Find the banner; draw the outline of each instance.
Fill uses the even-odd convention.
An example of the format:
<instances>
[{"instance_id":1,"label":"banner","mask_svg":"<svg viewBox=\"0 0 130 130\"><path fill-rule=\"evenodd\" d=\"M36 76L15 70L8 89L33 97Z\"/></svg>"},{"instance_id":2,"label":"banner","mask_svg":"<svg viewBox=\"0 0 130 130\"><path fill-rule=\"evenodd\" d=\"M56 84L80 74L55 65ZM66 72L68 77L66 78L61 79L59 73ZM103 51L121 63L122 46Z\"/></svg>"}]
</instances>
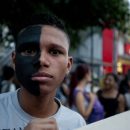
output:
<instances>
[{"instance_id":1,"label":"banner","mask_svg":"<svg viewBox=\"0 0 130 130\"><path fill-rule=\"evenodd\" d=\"M94 123L90 124L80 128L74 130L130 130L130 111L126 111L128 112L124 112L120 114L118 114L114 116L104 119L100 121L98 121Z\"/></svg>"}]
</instances>

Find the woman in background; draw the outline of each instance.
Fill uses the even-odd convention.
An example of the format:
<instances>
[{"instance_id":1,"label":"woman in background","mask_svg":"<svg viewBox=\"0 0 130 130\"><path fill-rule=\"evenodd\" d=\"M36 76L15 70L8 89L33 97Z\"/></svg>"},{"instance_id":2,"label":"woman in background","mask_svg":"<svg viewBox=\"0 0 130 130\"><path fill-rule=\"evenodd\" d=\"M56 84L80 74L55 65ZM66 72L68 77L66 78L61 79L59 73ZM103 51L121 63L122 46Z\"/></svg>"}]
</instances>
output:
<instances>
[{"instance_id":1,"label":"woman in background","mask_svg":"<svg viewBox=\"0 0 130 130\"><path fill-rule=\"evenodd\" d=\"M103 81L104 85L103 88L98 91L97 94L100 101L104 107L105 113L105 118L115 115L115 114L123 112L125 109L125 100L123 95L119 93L118 88L118 80L116 75L112 73L108 73L108 75L107 73L104 79L104 83Z\"/></svg>"},{"instance_id":2,"label":"woman in background","mask_svg":"<svg viewBox=\"0 0 130 130\"><path fill-rule=\"evenodd\" d=\"M91 93L92 92L87 92L85 91L85 87L90 78L90 72L88 66L85 64L80 64L76 69L74 73L72 75L70 81L70 87L69 104L70 108L79 112L85 119L87 123L91 123L102 119L104 118L104 111L102 106L98 100L95 94Z\"/></svg>"}]
</instances>

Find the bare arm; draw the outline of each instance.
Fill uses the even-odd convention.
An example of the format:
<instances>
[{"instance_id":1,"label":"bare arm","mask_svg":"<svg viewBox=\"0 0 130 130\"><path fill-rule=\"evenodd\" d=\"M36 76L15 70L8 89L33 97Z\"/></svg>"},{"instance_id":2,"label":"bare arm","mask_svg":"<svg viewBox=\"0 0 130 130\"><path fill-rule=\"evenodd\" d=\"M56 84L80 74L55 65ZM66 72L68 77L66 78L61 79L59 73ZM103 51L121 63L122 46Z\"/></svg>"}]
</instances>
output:
<instances>
[{"instance_id":1,"label":"bare arm","mask_svg":"<svg viewBox=\"0 0 130 130\"><path fill-rule=\"evenodd\" d=\"M123 95L121 93L118 99L119 104L118 107L118 111L116 112L120 113L124 111L125 111L125 99Z\"/></svg>"},{"instance_id":2,"label":"bare arm","mask_svg":"<svg viewBox=\"0 0 130 130\"><path fill-rule=\"evenodd\" d=\"M95 97L93 94L90 94L90 101L87 107L85 106L84 101L85 100L84 96L82 92L78 92L78 93L76 97L76 105L79 112L83 117L88 118L92 111L94 103Z\"/></svg>"}]
</instances>

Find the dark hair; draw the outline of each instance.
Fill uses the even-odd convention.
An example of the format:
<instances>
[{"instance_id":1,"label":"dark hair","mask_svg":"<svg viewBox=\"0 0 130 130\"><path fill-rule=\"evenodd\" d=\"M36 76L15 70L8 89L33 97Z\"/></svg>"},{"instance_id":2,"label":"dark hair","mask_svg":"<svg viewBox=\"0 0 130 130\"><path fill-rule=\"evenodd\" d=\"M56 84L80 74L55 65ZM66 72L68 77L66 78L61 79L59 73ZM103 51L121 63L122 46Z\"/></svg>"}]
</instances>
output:
<instances>
[{"instance_id":1,"label":"dark hair","mask_svg":"<svg viewBox=\"0 0 130 130\"><path fill-rule=\"evenodd\" d=\"M2 69L3 75L3 79L6 80L10 80L14 75L14 71L12 67L5 65Z\"/></svg>"},{"instance_id":2,"label":"dark hair","mask_svg":"<svg viewBox=\"0 0 130 130\"><path fill-rule=\"evenodd\" d=\"M38 14L35 14L30 17L28 21L25 22L25 25L23 25L23 28L31 25L41 24L44 25L51 25L56 27L62 30L65 30L65 26L62 20L57 17L57 16L50 13L42 13Z\"/></svg>"},{"instance_id":3,"label":"dark hair","mask_svg":"<svg viewBox=\"0 0 130 130\"><path fill-rule=\"evenodd\" d=\"M112 76L114 78L115 82L118 82L118 78L116 74L112 73L108 73L107 75L106 73L105 80L108 76Z\"/></svg>"},{"instance_id":4,"label":"dark hair","mask_svg":"<svg viewBox=\"0 0 130 130\"><path fill-rule=\"evenodd\" d=\"M89 73L89 69L87 64L81 64L77 66L76 69L72 74L70 80L70 86L69 84L70 88L69 102L69 106L72 106L73 100L74 102L73 97L73 92L75 88L75 86L76 88L78 84L82 79L83 81L83 78L87 75L85 74Z\"/></svg>"},{"instance_id":5,"label":"dark hair","mask_svg":"<svg viewBox=\"0 0 130 130\"><path fill-rule=\"evenodd\" d=\"M57 28L64 32L65 32L65 33L67 36L69 43L70 41L70 40L67 32L65 26L64 22L59 18L55 15L51 13L47 12L43 13L37 14L34 14L24 21L23 22L20 26L18 30L17 29L17 33L18 33L23 29L29 26L36 25L49 25Z\"/></svg>"}]
</instances>

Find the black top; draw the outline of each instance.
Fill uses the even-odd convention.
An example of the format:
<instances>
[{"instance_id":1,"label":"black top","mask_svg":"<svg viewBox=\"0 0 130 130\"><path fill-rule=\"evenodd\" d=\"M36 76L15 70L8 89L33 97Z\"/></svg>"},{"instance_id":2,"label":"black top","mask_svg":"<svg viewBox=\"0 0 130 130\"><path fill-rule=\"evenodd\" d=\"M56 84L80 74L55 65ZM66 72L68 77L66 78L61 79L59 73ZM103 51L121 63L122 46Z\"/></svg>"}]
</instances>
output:
<instances>
[{"instance_id":1,"label":"black top","mask_svg":"<svg viewBox=\"0 0 130 130\"><path fill-rule=\"evenodd\" d=\"M119 92L115 98L107 98L102 96L102 90L99 90L97 94L100 101L104 108L105 112L105 118L112 116L118 113L117 112L119 101L118 103Z\"/></svg>"}]
</instances>

